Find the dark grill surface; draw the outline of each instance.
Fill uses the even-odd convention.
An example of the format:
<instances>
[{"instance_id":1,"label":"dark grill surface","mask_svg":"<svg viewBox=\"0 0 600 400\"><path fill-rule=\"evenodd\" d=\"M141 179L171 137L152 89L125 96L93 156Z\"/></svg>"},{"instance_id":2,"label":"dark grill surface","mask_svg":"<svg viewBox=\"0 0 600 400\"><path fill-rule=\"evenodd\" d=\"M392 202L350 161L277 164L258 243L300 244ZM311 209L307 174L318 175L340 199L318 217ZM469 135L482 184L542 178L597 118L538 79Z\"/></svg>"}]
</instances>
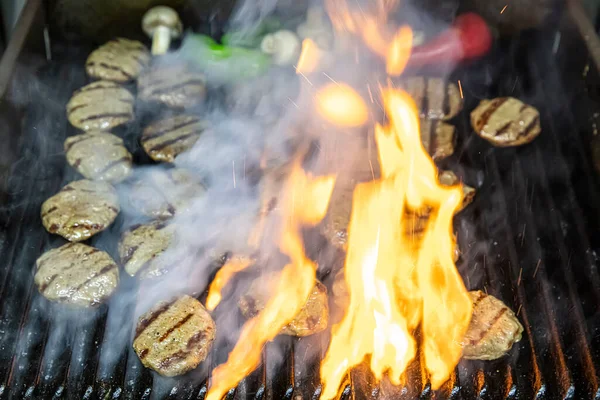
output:
<instances>
[{"instance_id":1,"label":"dark grill surface","mask_svg":"<svg viewBox=\"0 0 600 400\"><path fill-rule=\"evenodd\" d=\"M468 289L482 289L506 302L516 313L526 329L522 340L505 359L490 362L462 361L448 383L437 393L432 392L417 360L409 369L405 388L394 387L385 382L375 385L371 376L360 367L351 373L342 394L343 398L366 399L460 398L465 399L589 399L600 398L598 379L600 356L600 278L596 260L600 245L600 191L592 157L595 125L600 108L594 68L590 63L587 79L582 78L588 52L569 21L551 28L501 40L487 58L454 73L451 79L461 81L467 108L456 120L459 133L457 152L442 166L451 168L468 183L479 188L474 202L455 220L462 257L459 267ZM33 284L33 264L44 249L61 245L61 240L44 232L39 216L40 203L58 190L63 183L76 178L64 159L62 145L65 135L74 133L66 121L64 106L73 90L86 83L82 65L89 49L62 48L55 43L54 59L38 72L35 80L27 76L28 89L18 92L19 99L32 104L25 110L19 161L15 163L9 183L11 202L2 209L4 224L0 233L0 398L202 399L206 393L210 369L224 361L232 344L217 340L213 354L195 372L176 379L158 378L142 366L130 345L136 302L123 300L124 292L136 292L134 280L123 277L123 289L106 305L86 313L62 312L39 295ZM262 366L230 393L230 399L316 399L319 395L318 364L326 349L328 337L324 334L302 339L281 337L265 348ZM543 132L531 145L513 149L495 149L472 133L468 114L483 97L514 96L540 109ZM124 137L137 162L147 163L137 141L142 121L116 132ZM92 239L92 244L116 254L114 241L124 221L118 220L109 232Z\"/></svg>"}]
</instances>

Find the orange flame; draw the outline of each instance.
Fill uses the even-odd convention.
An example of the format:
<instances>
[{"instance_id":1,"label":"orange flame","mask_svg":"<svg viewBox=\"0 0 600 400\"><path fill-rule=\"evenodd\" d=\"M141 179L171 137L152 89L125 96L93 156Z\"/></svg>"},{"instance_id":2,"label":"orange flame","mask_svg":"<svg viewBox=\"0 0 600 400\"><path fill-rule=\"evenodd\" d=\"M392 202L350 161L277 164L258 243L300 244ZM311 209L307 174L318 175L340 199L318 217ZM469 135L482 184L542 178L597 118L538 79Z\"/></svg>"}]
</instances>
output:
<instances>
[{"instance_id":1,"label":"orange flame","mask_svg":"<svg viewBox=\"0 0 600 400\"><path fill-rule=\"evenodd\" d=\"M354 192L352 213L349 228L348 251L345 266L345 278L350 298L347 314L334 329L329 349L321 367L321 375L324 385L322 398L329 399L335 397L346 372L370 356L370 369L378 380L387 372L392 383L399 384L401 376L417 351L412 331L421 323L423 334L423 350L426 370L430 373L434 390L445 382L460 359L462 349L459 344L468 326L472 306L461 278L455 267L452 256L453 246L452 219L462 200L461 188L455 187L448 188L439 183L435 166L420 141L418 112L414 103L408 94L399 90L387 89L381 94L390 123L386 128L377 124L375 132L381 166L381 179L358 185ZM423 239L418 243L404 232L409 231L407 213L429 208L431 217Z\"/></svg>"},{"instance_id":2,"label":"orange flame","mask_svg":"<svg viewBox=\"0 0 600 400\"><path fill-rule=\"evenodd\" d=\"M368 119L368 110L365 102L356 91L346 84L338 84L332 83L319 90L316 96L316 103L319 114L327 120L339 126L346 127L355 127L360 126L366 123Z\"/></svg>"},{"instance_id":3,"label":"orange flame","mask_svg":"<svg viewBox=\"0 0 600 400\"><path fill-rule=\"evenodd\" d=\"M234 387L259 364L263 345L273 339L287 323L291 321L300 310L314 286L316 265L306 257L300 233L301 226L317 224L325 215L335 181L335 177L322 177L314 178L306 174L298 164L294 166L284 191L282 210L285 217L282 222L282 232L279 244L280 250L290 258L290 263L283 268L277 280L275 294L267 303L264 309L259 314L244 325L239 340L230 354L226 363L219 366L214 370L212 377L212 385L207 395L206 400L220 400L230 388Z\"/></svg>"},{"instance_id":4,"label":"orange flame","mask_svg":"<svg viewBox=\"0 0 600 400\"><path fill-rule=\"evenodd\" d=\"M320 63L322 56L322 52L313 40L309 38L303 40L302 44L302 48L297 64L296 69L297 73L306 74L314 72L318 67Z\"/></svg>"},{"instance_id":5,"label":"orange flame","mask_svg":"<svg viewBox=\"0 0 600 400\"><path fill-rule=\"evenodd\" d=\"M235 256L219 269L209 288L209 291L206 302L206 306L209 311L213 311L221 301L222 297L221 293L223 289L235 274L244 270L251 265L253 261L249 258Z\"/></svg>"}]
</instances>

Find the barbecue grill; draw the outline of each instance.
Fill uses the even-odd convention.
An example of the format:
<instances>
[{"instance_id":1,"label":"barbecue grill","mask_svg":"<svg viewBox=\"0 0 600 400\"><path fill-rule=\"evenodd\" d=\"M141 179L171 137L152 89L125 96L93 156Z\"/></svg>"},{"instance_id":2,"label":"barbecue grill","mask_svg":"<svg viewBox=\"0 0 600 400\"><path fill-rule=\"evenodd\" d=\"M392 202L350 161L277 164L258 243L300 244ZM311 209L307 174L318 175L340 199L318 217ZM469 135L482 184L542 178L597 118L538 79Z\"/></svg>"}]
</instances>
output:
<instances>
[{"instance_id":1,"label":"barbecue grill","mask_svg":"<svg viewBox=\"0 0 600 400\"><path fill-rule=\"evenodd\" d=\"M600 165L600 44L578 1L567 1L559 17L545 26L498 40L487 57L455 71L449 79L461 82L465 97L465 109L457 120L458 136L457 152L442 164L479 190L474 202L454 220L462 256L458 266L469 290L481 289L501 299L516 312L525 329L523 338L507 356L494 362L462 361L448 382L435 393L423 376L419 360L410 365L405 385L397 388L384 381L378 385L366 369L358 368L350 373L340 395L345 399L414 399L418 398L487 399L599 399L600 337L600 277L598 267L600 247L600 188L598 176ZM40 0L29 0L0 65L0 119L3 143L0 162L5 179L0 188L0 398L204 399L213 367L223 362L231 345L217 341L212 355L194 372L177 378L161 378L142 367L130 344L135 304L116 306L121 291L107 304L81 315L60 313L39 294L33 284L32 267L41 252L62 242L44 231L39 216L40 204L76 175L66 164L61 146L65 137L74 132L66 120L64 106L74 90L86 83L83 64L93 45L52 38L45 30L45 10ZM326 351L328 333L303 338L279 337L264 348L262 365L227 395L232 399L319 399L319 364ZM468 116L480 99L512 95L540 109L542 133L532 144L517 148L494 148L473 133ZM149 162L137 142L141 122L136 122L118 132L125 139L137 163ZM117 220L108 233L100 234L91 243L115 255L115 244L104 238L117 236L123 222ZM131 293L137 284L127 277L122 283Z\"/></svg>"}]
</instances>

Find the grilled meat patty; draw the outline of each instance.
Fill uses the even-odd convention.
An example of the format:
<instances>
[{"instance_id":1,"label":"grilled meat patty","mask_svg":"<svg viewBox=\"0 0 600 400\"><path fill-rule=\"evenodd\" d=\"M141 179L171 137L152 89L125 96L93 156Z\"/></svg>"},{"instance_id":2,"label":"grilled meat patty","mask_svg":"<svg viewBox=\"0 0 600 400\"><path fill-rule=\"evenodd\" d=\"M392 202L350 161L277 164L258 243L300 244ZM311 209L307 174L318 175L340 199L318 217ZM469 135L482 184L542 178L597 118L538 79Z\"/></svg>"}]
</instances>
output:
<instances>
[{"instance_id":1,"label":"grilled meat patty","mask_svg":"<svg viewBox=\"0 0 600 400\"><path fill-rule=\"evenodd\" d=\"M471 291L469 294L473 303L473 314L467 331L463 340L463 357L467 359L492 360L502 357L512 348L513 344L521 340L523 328L514 313L504 303L492 296L480 291Z\"/></svg>"},{"instance_id":2,"label":"grilled meat patty","mask_svg":"<svg viewBox=\"0 0 600 400\"><path fill-rule=\"evenodd\" d=\"M536 138L541 132L539 112L535 108L524 103L517 99L510 97L504 97L491 100L484 100L475 108L471 114L471 122L474 129L479 136L496 146L505 147L522 145L530 142Z\"/></svg>"},{"instance_id":3,"label":"grilled meat patty","mask_svg":"<svg viewBox=\"0 0 600 400\"><path fill-rule=\"evenodd\" d=\"M206 127L206 124L196 117L189 115L179 115L172 117L160 120L150 125L144 129L141 139L141 144L148 155L155 161L173 162L176 156L192 147Z\"/></svg>"},{"instance_id":4,"label":"grilled meat patty","mask_svg":"<svg viewBox=\"0 0 600 400\"><path fill-rule=\"evenodd\" d=\"M216 326L210 315L199 301L189 296L185 295L172 301L159 303L156 307L140 317L137 327L133 346L143 365L154 370L164 376L174 376L183 374L195 368L206 358L214 340L216 332Z\"/></svg>"},{"instance_id":5,"label":"grilled meat patty","mask_svg":"<svg viewBox=\"0 0 600 400\"><path fill-rule=\"evenodd\" d=\"M34 280L41 294L51 301L85 307L98 305L107 299L115 290L119 282L119 270L117 265L108 254L93 247L78 243L70 243L48 251L38 258L36 262L37 267Z\"/></svg>"},{"instance_id":6,"label":"grilled meat patty","mask_svg":"<svg viewBox=\"0 0 600 400\"><path fill-rule=\"evenodd\" d=\"M100 131L90 131L92 132L69 137L65 140L64 147L65 152L68 163L86 178L94 180L99 180L111 182L120 182L131 174L132 168L132 156L125 147L122 139L112 134Z\"/></svg>"},{"instance_id":7,"label":"grilled meat patty","mask_svg":"<svg viewBox=\"0 0 600 400\"><path fill-rule=\"evenodd\" d=\"M449 170L441 171L438 177L439 181L442 185L449 186L453 186L461 183L460 179L456 175L455 173ZM474 188L462 183L463 196L462 205L457 212L462 210L473 201L476 191Z\"/></svg>"},{"instance_id":8,"label":"grilled meat patty","mask_svg":"<svg viewBox=\"0 0 600 400\"><path fill-rule=\"evenodd\" d=\"M94 130L107 130L130 121L134 118L133 106L134 98L130 92L115 82L101 80L87 85L74 92L66 107L68 119L73 126L85 131Z\"/></svg>"},{"instance_id":9,"label":"grilled meat patty","mask_svg":"<svg viewBox=\"0 0 600 400\"><path fill-rule=\"evenodd\" d=\"M327 294L327 289L321 282L317 281L303 307L292 321L282 328L281 334L300 337L307 336L323 331L328 325L329 314ZM247 318L251 318L255 316L264 309L269 298L269 280L257 279L251 286L245 295L241 297L238 303L243 315Z\"/></svg>"},{"instance_id":10,"label":"grilled meat patty","mask_svg":"<svg viewBox=\"0 0 600 400\"><path fill-rule=\"evenodd\" d=\"M194 180L190 173L181 169L171 169L169 170L158 170L146 176L135 184L132 191L130 200L136 210L151 217L158 218L168 218L172 217L177 213L186 209L189 203L199 198L206 191L201 184Z\"/></svg>"},{"instance_id":11,"label":"grilled meat patty","mask_svg":"<svg viewBox=\"0 0 600 400\"><path fill-rule=\"evenodd\" d=\"M421 140L424 147L434 161L439 161L453 154L455 149L455 137L456 129L454 126L438 120L421 119L420 126Z\"/></svg>"},{"instance_id":12,"label":"grilled meat patty","mask_svg":"<svg viewBox=\"0 0 600 400\"><path fill-rule=\"evenodd\" d=\"M161 103L169 107L178 108L190 107L201 103L204 99L206 91L205 80L204 75L199 72L193 70L186 64L180 64L168 65L160 64L147 69L140 76L138 82L138 94L140 99L147 102L156 102Z\"/></svg>"},{"instance_id":13,"label":"grilled meat patty","mask_svg":"<svg viewBox=\"0 0 600 400\"><path fill-rule=\"evenodd\" d=\"M443 78L438 78L417 76L402 79L399 86L410 94L415 102L421 118L436 120L448 120L456 116L462 110L463 102L458 85L446 82Z\"/></svg>"},{"instance_id":14,"label":"grilled meat patty","mask_svg":"<svg viewBox=\"0 0 600 400\"><path fill-rule=\"evenodd\" d=\"M143 278L153 277L162 275L165 271L165 266L164 261L159 257L170 245L173 235L173 227L162 221L156 221L149 224L135 226L131 229L123 234L118 249L122 264L125 270L129 275L133 276L137 275Z\"/></svg>"},{"instance_id":15,"label":"grilled meat patty","mask_svg":"<svg viewBox=\"0 0 600 400\"><path fill-rule=\"evenodd\" d=\"M57 234L72 242L78 242L87 239L106 228L113 222L120 210L117 193L111 185L100 181L80 180L66 185L56 194L43 203L41 209L41 216L43 225L50 233Z\"/></svg>"},{"instance_id":16,"label":"grilled meat patty","mask_svg":"<svg viewBox=\"0 0 600 400\"><path fill-rule=\"evenodd\" d=\"M148 64L150 60L150 54L146 47L139 41L117 38L106 43L91 53L86 62L86 70L88 75L93 78L111 81L121 82L125 82L136 79L140 73Z\"/></svg>"}]
</instances>

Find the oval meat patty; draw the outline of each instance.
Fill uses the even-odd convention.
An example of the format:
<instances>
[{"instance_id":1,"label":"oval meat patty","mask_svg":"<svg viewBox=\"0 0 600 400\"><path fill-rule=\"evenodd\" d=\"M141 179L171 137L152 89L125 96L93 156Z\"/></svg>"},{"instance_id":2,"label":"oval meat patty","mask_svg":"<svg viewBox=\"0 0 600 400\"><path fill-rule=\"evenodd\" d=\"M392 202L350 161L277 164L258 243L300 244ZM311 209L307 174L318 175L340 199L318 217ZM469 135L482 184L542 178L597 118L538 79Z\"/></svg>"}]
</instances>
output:
<instances>
[{"instance_id":1,"label":"oval meat patty","mask_svg":"<svg viewBox=\"0 0 600 400\"><path fill-rule=\"evenodd\" d=\"M68 119L73 126L85 131L94 130L107 130L130 121L134 118L133 108L134 98L130 92L118 84L114 82L102 80L87 85L74 92L66 107Z\"/></svg>"},{"instance_id":2,"label":"oval meat patty","mask_svg":"<svg viewBox=\"0 0 600 400\"><path fill-rule=\"evenodd\" d=\"M37 267L34 280L41 294L51 301L85 307L98 305L104 301L113 293L119 282L119 273L118 266L108 254L93 247L78 243L68 243L58 248L50 250L43 254L36 262Z\"/></svg>"},{"instance_id":3,"label":"oval meat patty","mask_svg":"<svg viewBox=\"0 0 600 400\"><path fill-rule=\"evenodd\" d=\"M178 108L190 107L201 103L204 99L206 92L205 78L203 74L193 70L186 64L175 64L173 65L159 65L146 69L144 73L139 77L138 84L138 95L141 100L148 102L156 102L161 103L169 107Z\"/></svg>"},{"instance_id":4,"label":"oval meat patty","mask_svg":"<svg viewBox=\"0 0 600 400\"><path fill-rule=\"evenodd\" d=\"M303 307L292 321L281 329L281 334L301 337L311 335L325 330L328 324L329 314L327 294L327 289L321 282L317 281ZM260 311L264 309L269 298L268 285L263 279L257 279L251 286L246 294L240 298L238 303L243 315L247 318L251 318L257 315Z\"/></svg>"},{"instance_id":5,"label":"oval meat patty","mask_svg":"<svg viewBox=\"0 0 600 400\"><path fill-rule=\"evenodd\" d=\"M512 97L505 97L492 100L484 100L475 108L471 114L471 122L474 129L480 137L499 147L505 147L522 145L530 142L536 138L541 132L539 113L536 109Z\"/></svg>"},{"instance_id":6,"label":"oval meat patty","mask_svg":"<svg viewBox=\"0 0 600 400\"><path fill-rule=\"evenodd\" d=\"M456 116L462 109L464 103L457 85L453 83L449 83L441 78L417 76L402 79L400 83L401 88L408 92L414 100L422 118L436 120L449 120Z\"/></svg>"},{"instance_id":7,"label":"oval meat patty","mask_svg":"<svg viewBox=\"0 0 600 400\"><path fill-rule=\"evenodd\" d=\"M41 209L41 216L44 227L51 233L60 235L71 242L78 242L87 239L106 228L113 222L120 210L116 190L110 185L101 181L79 180L66 185L56 194L43 203Z\"/></svg>"},{"instance_id":8,"label":"oval meat patty","mask_svg":"<svg viewBox=\"0 0 600 400\"><path fill-rule=\"evenodd\" d=\"M438 161L448 157L454 153L455 147L455 137L456 129L454 126L441 121L425 119L421 119L420 126L421 140L424 147L434 161Z\"/></svg>"},{"instance_id":9,"label":"oval meat patty","mask_svg":"<svg viewBox=\"0 0 600 400\"><path fill-rule=\"evenodd\" d=\"M137 78L143 68L147 66L150 60L150 54L146 47L139 41L118 38L103 45L91 53L86 62L86 70L88 75L93 78L119 82L126 82Z\"/></svg>"},{"instance_id":10,"label":"oval meat patty","mask_svg":"<svg viewBox=\"0 0 600 400\"><path fill-rule=\"evenodd\" d=\"M195 368L206 358L214 340L216 332L216 326L210 315L199 301L189 296L185 295L173 301L160 303L154 308L140 317L137 327L133 346L143 365L154 370L163 376L174 376L183 374Z\"/></svg>"},{"instance_id":11,"label":"oval meat patty","mask_svg":"<svg viewBox=\"0 0 600 400\"><path fill-rule=\"evenodd\" d=\"M119 253L123 267L128 274L132 276L138 275L143 278L153 277L162 275L165 271L165 265L163 260L159 257L170 245L174 232L173 226L163 221L156 221L149 224L132 227L132 229L124 233L119 244Z\"/></svg>"},{"instance_id":12,"label":"oval meat patty","mask_svg":"<svg viewBox=\"0 0 600 400\"><path fill-rule=\"evenodd\" d=\"M111 182L120 182L131 174L132 168L132 156L125 147L122 139L114 135L100 131L95 131L69 137L65 140L64 147L68 163L86 178L94 180L99 180Z\"/></svg>"},{"instance_id":13,"label":"oval meat patty","mask_svg":"<svg viewBox=\"0 0 600 400\"><path fill-rule=\"evenodd\" d=\"M513 344L520 341L522 336L523 328L514 313L501 301L481 291L472 291L468 293L473 303L473 312L470 324L463 340L463 357L467 359L492 360L502 357L512 348Z\"/></svg>"},{"instance_id":14,"label":"oval meat patty","mask_svg":"<svg viewBox=\"0 0 600 400\"><path fill-rule=\"evenodd\" d=\"M185 210L189 203L197 199L203 195L205 191L204 187L199 183L193 179L192 175L186 171L181 169L171 169L169 170L157 170L146 176L134 185L131 195L131 202L136 210L151 217L158 218L168 218L172 217L177 213Z\"/></svg>"},{"instance_id":15,"label":"oval meat patty","mask_svg":"<svg viewBox=\"0 0 600 400\"><path fill-rule=\"evenodd\" d=\"M141 143L147 154L155 161L173 162L176 156L192 147L206 127L206 124L196 117L188 115L179 115L177 116L168 118L157 121L145 128L142 134Z\"/></svg>"}]
</instances>

